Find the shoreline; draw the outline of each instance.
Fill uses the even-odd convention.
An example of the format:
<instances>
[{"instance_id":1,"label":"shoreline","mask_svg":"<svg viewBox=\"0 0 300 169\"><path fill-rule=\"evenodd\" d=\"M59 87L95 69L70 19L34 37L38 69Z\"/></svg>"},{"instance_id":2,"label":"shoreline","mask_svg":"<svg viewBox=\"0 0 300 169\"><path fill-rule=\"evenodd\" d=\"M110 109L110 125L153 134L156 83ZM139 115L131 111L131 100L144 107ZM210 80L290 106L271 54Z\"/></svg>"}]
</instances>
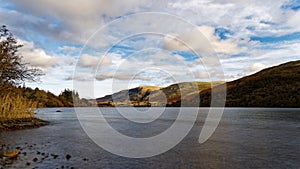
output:
<instances>
[{"instance_id":1,"label":"shoreline","mask_svg":"<svg viewBox=\"0 0 300 169\"><path fill-rule=\"evenodd\" d=\"M8 120L0 121L0 131L11 131L18 130L29 129L36 128L48 125L51 123L48 121L42 120L38 118L25 118L23 119L12 119Z\"/></svg>"}]
</instances>

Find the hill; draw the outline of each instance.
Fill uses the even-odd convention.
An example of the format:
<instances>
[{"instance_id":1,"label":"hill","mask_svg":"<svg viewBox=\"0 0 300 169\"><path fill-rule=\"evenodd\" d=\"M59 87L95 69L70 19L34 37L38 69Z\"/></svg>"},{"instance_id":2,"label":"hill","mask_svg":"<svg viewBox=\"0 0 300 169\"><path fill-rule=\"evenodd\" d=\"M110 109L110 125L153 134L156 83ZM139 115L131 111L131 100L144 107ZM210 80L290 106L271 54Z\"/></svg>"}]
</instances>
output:
<instances>
[{"instance_id":1,"label":"hill","mask_svg":"<svg viewBox=\"0 0 300 169\"><path fill-rule=\"evenodd\" d=\"M125 90L100 98L96 99L98 106L171 106L177 103L181 100L181 93L184 93L184 99L189 99L187 98L194 95L198 95L198 92L211 87L211 82L184 82L182 83L174 84L164 88L152 86L141 86L136 88ZM222 82L216 82L216 84L220 84Z\"/></svg>"},{"instance_id":2,"label":"hill","mask_svg":"<svg viewBox=\"0 0 300 169\"><path fill-rule=\"evenodd\" d=\"M300 61L293 61L287 63L265 69L259 72L249 76L244 77L240 79L230 82L226 82L227 88L226 106L231 107L300 107ZM208 90L201 91L200 94L201 101L200 106L210 106L211 89L206 89ZM215 89L218 90L220 86Z\"/></svg>"},{"instance_id":3,"label":"hill","mask_svg":"<svg viewBox=\"0 0 300 169\"><path fill-rule=\"evenodd\" d=\"M213 84L216 95L225 87L227 89L226 104L227 107L300 107L300 60L291 62L268 68L249 76L244 77L227 83L215 82ZM112 95L108 95L104 97L96 99L98 106L169 106L174 107L181 106L181 101L184 100L192 105L198 105L194 103L200 95L200 102L199 106L204 107L210 106L211 98L211 83L207 82L186 82L182 83L174 84L164 88L144 86L118 92ZM195 91L194 86L198 86L199 91ZM219 101L225 101L218 97ZM181 93L186 93L182 97Z\"/></svg>"},{"instance_id":4,"label":"hill","mask_svg":"<svg viewBox=\"0 0 300 169\"><path fill-rule=\"evenodd\" d=\"M147 106L148 104L146 101L148 96L149 96L152 91L155 91L160 89L160 87L150 86L140 86L142 87L138 87L131 89L127 90L123 90L114 94L105 96L106 97L96 99L97 102L99 106L116 106L116 105L120 106L124 105L122 106Z\"/></svg>"}]
</instances>

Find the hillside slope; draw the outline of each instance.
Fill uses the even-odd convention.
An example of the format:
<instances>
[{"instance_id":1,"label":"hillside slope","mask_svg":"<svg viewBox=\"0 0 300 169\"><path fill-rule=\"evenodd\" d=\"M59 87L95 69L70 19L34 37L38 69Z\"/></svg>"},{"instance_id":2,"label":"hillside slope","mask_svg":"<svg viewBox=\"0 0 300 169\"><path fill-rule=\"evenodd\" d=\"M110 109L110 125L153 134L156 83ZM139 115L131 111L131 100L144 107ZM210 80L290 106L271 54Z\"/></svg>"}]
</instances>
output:
<instances>
[{"instance_id":1,"label":"hillside slope","mask_svg":"<svg viewBox=\"0 0 300 169\"><path fill-rule=\"evenodd\" d=\"M227 91L226 106L231 107L300 107L300 61L294 61L283 64L265 69L259 72L249 76L230 82L226 83L227 87ZM200 106L209 106L211 94L211 89L208 89L200 92L200 96L201 100ZM218 90L218 87L215 88Z\"/></svg>"},{"instance_id":2,"label":"hillside slope","mask_svg":"<svg viewBox=\"0 0 300 169\"><path fill-rule=\"evenodd\" d=\"M181 82L183 83L174 84L164 88L149 86L143 86L127 90L123 90L112 95L108 95L104 97L96 99L98 106L171 106L177 103L180 103L181 99L181 94L184 93L184 99L193 98L190 96L198 95L198 92L211 87L211 82ZM222 82L217 82L215 83L219 84Z\"/></svg>"},{"instance_id":3,"label":"hillside slope","mask_svg":"<svg viewBox=\"0 0 300 169\"><path fill-rule=\"evenodd\" d=\"M146 106L149 104L146 102L147 98L152 91L159 90L160 88L161 87L149 86L140 86L142 87L138 87L131 89L127 90L123 90L112 95L108 95L104 97L100 98L97 98L96 101L97 102L99 106L112 106L119 105L119 106L123 105L132 106L136 106L140 105L142 106Z\"/></svg>"},{"instance_id":4,"label":"hillside slope","mask_svg":"<svg viewBox=\"0 0 300 169\"><path fill-rule=\"evenodd\" d=\"M219 82L213 84L218 86L214 87L214 91L216 91L216 95L226 86L227 90L226 105L228 107L300 107L300 60L291 62L268 68L249 76L244 77L240 79L222 84ZM210 106L211 98L211 83L205 82L186 82L182 83L174 84L164 88L154 87L149 87L145 86L127 90L120 91L120 92L97 99L98 106L172 106L174 107L181 106L182 99L187 103L191 103L191 105L199 105L195 102L200 98L200 102L199 106L204 107ZM225 102L225 101L217 97L217 102ZM195 86L198 86L199 91L195 91ZM181 93L185 93L185 95L181 97Z\"/></svg>"}]
</instances>

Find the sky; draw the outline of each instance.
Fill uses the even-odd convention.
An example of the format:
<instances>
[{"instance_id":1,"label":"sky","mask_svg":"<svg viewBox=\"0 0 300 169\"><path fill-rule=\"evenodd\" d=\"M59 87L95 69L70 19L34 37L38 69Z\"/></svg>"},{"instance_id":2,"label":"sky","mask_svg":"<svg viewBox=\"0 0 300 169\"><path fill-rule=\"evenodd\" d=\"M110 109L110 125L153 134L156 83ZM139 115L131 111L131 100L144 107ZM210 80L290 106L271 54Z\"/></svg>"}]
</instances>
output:
<instances>
[{"instance_id":1,"label":"sky","mask_svg":"<svg viewBox=\"0 0 300 169\"><path fill-rule=\"evenodd\" d=\"M80 0L66 0L62 1L48 0L0 0L0 23L9 29L23 46L19 52L23 57L23 61L30 64L30 67L38 67L46 74L41 77L41 82L35 83L26 82L25 85L33 88L37 87L58 94L66 88L78 90L80 96L86 98L97 98L124 89L144 85L166 86L173 83L185 81L205 81L224 80L228 81L252 74L265 68L287 62L300 59L300 0L249 0L245 1L235 0L163 0L159 1L147 0L92 0L88 1Z\"/></svg>"}]
</instances>

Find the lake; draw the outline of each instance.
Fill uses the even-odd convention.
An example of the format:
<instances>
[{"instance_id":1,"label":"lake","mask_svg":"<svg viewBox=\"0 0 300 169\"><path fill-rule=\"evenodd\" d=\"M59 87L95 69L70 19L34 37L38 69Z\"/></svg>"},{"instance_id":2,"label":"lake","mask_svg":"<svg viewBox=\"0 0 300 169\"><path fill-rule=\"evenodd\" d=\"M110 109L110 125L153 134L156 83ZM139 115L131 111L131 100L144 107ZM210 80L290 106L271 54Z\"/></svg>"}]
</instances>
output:
<instances>
[{"instance_id":1,"label":"lake","mask_svg":"<svg viewBox=\"0 0 300 169\"><path fill-rule=\"evenodd\" d=\"M184 139L177 145L170 150L162 154L146 158L130 158L118 156L111 153L98 146L84 131L79 122L74 108L46 108L37 110L37 116L52 123L50 125L34 129L0 132L0 145L6 144L12 149L20 149L21 153L18 158L14 160L2 161L0 168L63 168L127 168L229 168L271 168L275 169L290 168L300 168L300 109L279 109L249 108L226 108L224 112L221 120L216 130L210 138L203 144L199 144L199 136L207 114L207 108L200 109L194 126ZM100 109L108 123L119 132L131 137L142 138L157 135L166 130L173 124L179 112L179 108L166 108L157 120L150 123L136 123L129 121L120 115L115 108L102 108ZM86 113L98 111L98 108L79 108ZM95 123L92 117L85 122L91 125ZM140 112L147 111L147 108L137 108ZM105 133L98 133L106 139ZM157 107L154 111L161 111ZM118 108L126 111L127 108ZM182 110L189 112L188 108ZM106 140L109 142L114 142L114 140ZM188 122L182 121L183 125ZM61 110L61 112L56 112L56 110ZM143 119L147 122L147 118Z\"/></svg>"}]
</instances>

